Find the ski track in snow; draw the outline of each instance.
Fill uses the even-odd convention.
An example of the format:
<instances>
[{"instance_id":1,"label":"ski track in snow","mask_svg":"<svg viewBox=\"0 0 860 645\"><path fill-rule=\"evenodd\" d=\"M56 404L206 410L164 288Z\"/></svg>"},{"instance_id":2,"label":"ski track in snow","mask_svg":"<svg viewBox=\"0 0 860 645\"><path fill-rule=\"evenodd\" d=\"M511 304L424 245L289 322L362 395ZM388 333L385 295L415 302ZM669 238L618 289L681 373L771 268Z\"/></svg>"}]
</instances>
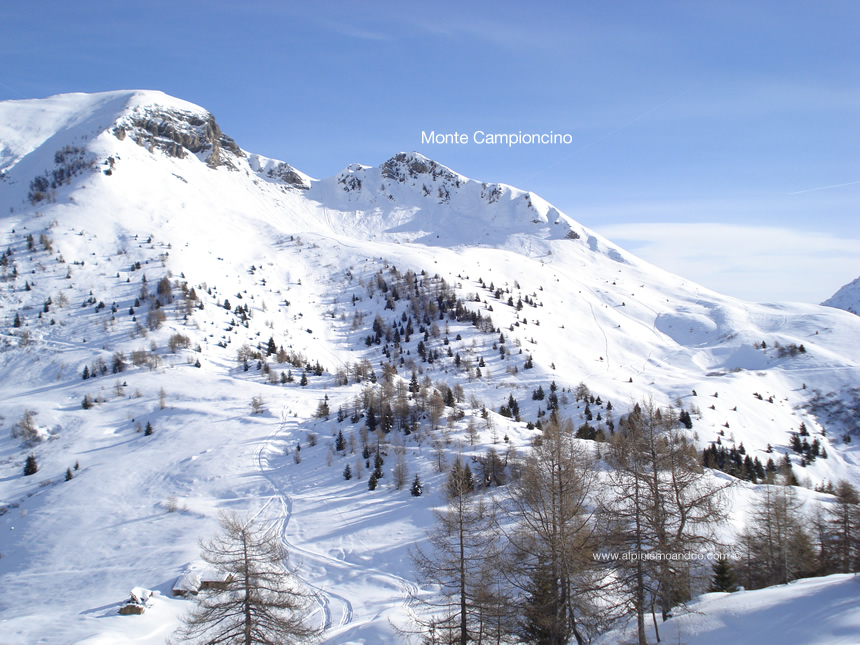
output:
<instances>
[{"instance_id":1,"label":"ski track in snow","mask_svg":"<svg viewBox=\"0 0 860 645\"><path fill-rule=\"evenodd\" d=\"M606 371L610 371L610 358L609 345L608 338L602 326L598 321L592 303L588 303L591 310L592 316L596 325L600 331L604 339L604 352L606 359Z\"/></svg>"},{"instance_id":2,"label":"ski track in snow","mask_svg":"<svg viewBox=\"0 0 860 645\"><path fill-rule=\"evenodd\" d=\"M287 529L292 515L292 500L267 469L268 459L264 457L264 453L270 445L273 438L284 431L288 423L287 411L283 408L279 425L259 446L256 456L257 465L262 476L268 483L276 494L267 501L254 517L260 516L269 506L273 500L277 499L280 505L279 518L280 525L279 536L281 541L290 553L299 553L306 557L317 560L322 559L319 555L301 548L290 542L286 536ZM310 588L322 614L322 628L328 632L334 625L332 614L332 601L341 606L340 616L338 626L349 624L352 620L353 614L352 604L345 598L314 585L307 580L301 581Z\"/></svg>"},{"instance_id":3,"label":"ski track in snow","mask_svg":"<svg viewBox=\"0 0 860 645\"><path fill-rule=\"evenodd\" d=\"M604 341L605 369L608 373L611 370L610 363L609 339L603 327L598 320L594 308L593 304L588 302L595 325L602 334ZM573 277L565 271L561 269L559 265L554 265L554 268L558 274L562 275L572 282L579 284L583 288L587 290L593 297L598 298L592 289L585 284Z\"/></svg>"},{"instance_id":4,"label":"ski track in snow","mask_svg":"<svg viewBox=\"0 0 860 645\"><path fill-rule=\"evenodd\" d=\"M418 591L418 585L400 576L371 567L366 567L303 548L288 539L287 532L293 513L293 505L292 500L284 488L270 473L268 467L268 459L264 455L274 438L287 430L289 423L286 407L281 412L281 419L278 426L259 446L256 456L257 465L262 476L268 483L275 493L257 513L255 517L261 516L274 500L278 500L281 507L279 515L280 526L279 533L281 541L291 554L299 554L306 559L346 571L360 570L364 573L382 577L391 581L402 590L403 598L402 605L409 607ZM352 624L355 618L353 603L346 597L311 583L304 578L303 581L311 590L323 616L322 624L325 631L338 630L321 642L334 644L339 629Z\"/></svg>"}]
</instances>

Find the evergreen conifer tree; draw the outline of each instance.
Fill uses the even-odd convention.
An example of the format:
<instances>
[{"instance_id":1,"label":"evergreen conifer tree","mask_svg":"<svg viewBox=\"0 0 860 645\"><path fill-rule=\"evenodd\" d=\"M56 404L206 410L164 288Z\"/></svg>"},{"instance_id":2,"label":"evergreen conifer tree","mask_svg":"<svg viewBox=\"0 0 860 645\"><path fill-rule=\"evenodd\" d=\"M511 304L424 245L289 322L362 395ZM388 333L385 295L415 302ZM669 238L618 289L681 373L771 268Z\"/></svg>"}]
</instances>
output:
<instances>
[{"instance_id":1,"label":"evergreen conifer tree","mask_svg":"<svg viewBox=\"0 0 860 645\"><path fill-rule=\"evenodd\" d=\"M327 399L327 394L326 399L322 400L319 404L316 413L317 418L326 419L330 416L330 408Z\"/></svg>"},{"instance_id":2,"label":"evergreen conifer tree","mask_svg":"<svg viewBox=\"0 0 860 645\"><path fill-rule=\"evenodd\" d=\"M27 456L23 472L24 476L34 475L38 470L38 464L34 453Z\"/></svg>"},{"instance_id":3,"label":"evergreen conifer tree","mask_svg":"<svg viewBox=\"0 0 860 645\"><path fill-rule=\"evenodd\" d=\"M452 487L459 491L470 492L474 491L474 477L468 462L464 462L457 458L453 464L449 479L449 487Z\"/></svg>"},{"instance_id":4,"label":"evergreen conifer tree","mask_svg":"<svg viewBox=\"0 0 860 645\"><path fill-rule=\"evenodd\" d=\"M708 592L732 592L737 591L737 587L732 567L727 558L719 558L712 566L713 575L711 585Z\"/></svg>"},{"instance_id":5,"label":"evergreen conifer tree","mask_svg":"<svg viewBox=\"0 0 860 645\"><path fill-rule=\"evenodd\" d=\"M422 495L423 491L423 486L421 482L418 474L416 473L411 487L410 492L413 497L417 497Z\"/></svg>"},{"instance_id":6,"label":"evergreen conifer tree","mask_svg":"<svg viewBox=\"0 0 860 645\"><path fill-rule=\"evenodd\" d=\"M445 401L445 406L453 408L455 405L455 400L453 391L450 387L446 392Z\"/></svg>"}]
</instances>

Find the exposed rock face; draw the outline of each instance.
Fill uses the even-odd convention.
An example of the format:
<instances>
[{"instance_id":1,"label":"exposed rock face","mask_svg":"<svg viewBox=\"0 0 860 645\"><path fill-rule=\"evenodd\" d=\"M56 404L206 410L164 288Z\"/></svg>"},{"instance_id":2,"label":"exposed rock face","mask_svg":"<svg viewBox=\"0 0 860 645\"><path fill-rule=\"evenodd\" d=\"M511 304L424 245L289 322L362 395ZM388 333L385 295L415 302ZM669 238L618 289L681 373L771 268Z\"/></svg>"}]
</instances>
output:
<instances>
[{"instance_id":1,"label":"exposed rock face","mask_svg":"<svg viewBox=\"0 0 860 645\"><path fill-rule=\"evenodd\" d=\"M460 187L461 177L449 169L435 162L415 153L399 153L382 164L382 177L403 183L410 179L416 179L422 175L429 175L428 179L435 181L440 180L451 183L456 187Z\"/></svg>"},{"instance_id":2,"label":"exposed rock face","mask_svg":"<svg viewBox=\"0 0 860 645\"><path fill-rule=\"evenodd\" d=\"M146 147L151 151L158 149L173 157L184 158L188 153L204 155L208 165L213 168L221 166L234 167L230 160L231 156L244 157L244 153L232 138L222 133L214 117L208 113L203 114L157 106L136 107L130 114L119 121L112 132L121 140L128 136L140 145Z\"/></svg>"},{"instance_id":3,"label":"exposed rock face","mask_svg":"<svg viewBox=\"0 0 860 645\"><path fill-rule=\"evenodd\" d=\"M289 164L285 163L280 163L276 166L268 170L267 175L271 178L277 178L290 185L305 190L309 188L309 184L306 179Z\"/></svg>"},{"instance_id":4,"label":"exposed rock face","mask_svg":"<svg viewBox=\"0 0 860 645\"><path fill-rule=\"evenodd\" d=\"M144 605L134 604L124 604L126 605L121 606L118 612L121 615L140 615L144 613L145 609Z\"/></svg>"}]
</instances>

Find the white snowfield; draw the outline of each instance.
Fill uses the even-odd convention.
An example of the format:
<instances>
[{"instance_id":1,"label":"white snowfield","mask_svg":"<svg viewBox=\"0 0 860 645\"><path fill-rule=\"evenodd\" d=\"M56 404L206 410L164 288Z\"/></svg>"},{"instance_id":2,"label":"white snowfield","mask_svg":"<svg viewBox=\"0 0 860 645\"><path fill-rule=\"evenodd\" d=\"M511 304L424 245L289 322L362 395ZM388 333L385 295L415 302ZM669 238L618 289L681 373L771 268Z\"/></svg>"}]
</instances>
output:
<instances>
[{"instance_id":1,"label":"white snowfield","mask_svg":"<svg viewBox=\"0 0 860 645\"><path fill-rule=\"evenodd\" d=\"M437 330L424 342L440 356L430 365L417 357L419 319L393 383L412 377L463 386L465 415L446 431L448 454L478 455L513 444L523 451L538 431L525 427L547 404L530 396L537 387L575 388L582 381L620 416L637 400L691 407L699 443L743 447L763 462L788 450L789 434L803 422L829 455L803 468L794 454L795 473L809 487L844 478L860 484L858 437L846 445L841 437L854 428L860 384L860 318L840 309L795 303L748 303L718 294L639 260L527 191L469 179L414 152L397 154L376 168L354 164L328 178L314 180L289 164L241 151L204 109L157 92L126 91L0 103L0 251L8 251L0 282L0 643L163 643L192 601L171 595L178 578L201 567L198 540L214 534L220 509L246 513L278 530L291 555L289 563L317 595L313 620L326 627L325 644L406 643L415 596L433 591L419 587L409 554L423 539L442 497L430 425L408 436L393 432L380 488L368 491L368 471L347 481L341 473L365 460L333 451L337 430L358 440L361 424L350 422L353 403L369 383L338 384L336 374L366 360L381 379L384 344L365 343L377 315L387 324L411 315L408 292L394 297L379 284L412 271L421 279L442 278L471 311L487 315L506 338L504 358L497 347L500 331L482 332L469 322L433 320ZM691 643L860 643L856 579L833 576L767 590L706 598L664 626L664 641ZM267 359L273 373L292 373L294 382L271 381L252 359L247 372L236 358L241 346L264 347L271 336L277 345L325 368L301 387L303 368ZM391 484L395 450L405 453L411 480L418 473L425 489L419 498ZM167 275L173 296L158 295L164 322L152 330L142 287L152 294ZM135 586L153 592L142 616L119 616L117 610ZM28 413L40 441L26 444L11 432ZM571 395L561 397L561 412L583 424L584 406ZM740 523L754 485L737 486L734 524ZM519 401L522 424L496 414L511 394ZM481 374L454 365L447 348L475 366L483 359ZM33 453L40 471L23 477L24 458ZM801 489L809 504L828 503L829 496ZM186 308L181 282L198 295L197 305ZM331 419L314 418L319 404L327 395ZM471 419L480 427L478 441L471 446L466 429ZM127 358L124 372L111 370L117 352ZM251 398L262 397L262 413L251 414ZM491 411L489 425L480 416L482 404ZM806 627L794 624L802 612L810 618ZM99 372L83 380L84 367Z\"/></svg>"},{"instance_id":2,"label":"white snowfield","mask_svg":"<svg viewBox=\"0 0 860 645\"><path fill-rule=\"evenodd\" d=\"M661 642L703 645L760 645L764 643L779 643L783 645L856 645L860 640L860 576L852 574L836 574L824 577L799 580L792 583L751 591L703 594L699 599L676 611L674 616L659 626ZM600 645L635 641L635 624L631 630L616 630L595 641ZM653 627L649 620L647 625L649 642L656 642Z\"/></svg>"}]
</instances>

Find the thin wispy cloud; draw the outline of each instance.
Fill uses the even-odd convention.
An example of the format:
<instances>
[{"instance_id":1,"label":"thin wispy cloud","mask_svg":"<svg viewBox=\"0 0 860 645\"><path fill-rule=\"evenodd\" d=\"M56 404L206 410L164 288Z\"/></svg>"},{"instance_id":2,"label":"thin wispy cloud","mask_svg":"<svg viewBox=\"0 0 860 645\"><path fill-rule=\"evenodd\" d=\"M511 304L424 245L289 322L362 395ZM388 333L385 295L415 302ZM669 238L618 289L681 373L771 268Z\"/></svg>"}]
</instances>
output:
<instances>
[{"instance_id":1,"label":"thin wispy cloud","mask_svg":"<svg viewBox=\"0 0 860 645\"><path fill-rule=\"evenodd\" d=\"M831 296L838 288L860 275L860 239L772 226L750 226L715 223L638 223L596 227L599 232L649 262L722 293L753 301L796 301L818 303Z\"/></svg>"},{"instance_id":2,"label":"thin wispy cloud","mask_svg":"<svg viewBox=\"0 0 860 645\"><path fill-rule=\"evenodd\" d=\"M788 193L789 195L793 195L800 194L825 190L860 184L860 181L853 181L844 183L814 188L797 191Z\"/></svg>"}]
</instances>

